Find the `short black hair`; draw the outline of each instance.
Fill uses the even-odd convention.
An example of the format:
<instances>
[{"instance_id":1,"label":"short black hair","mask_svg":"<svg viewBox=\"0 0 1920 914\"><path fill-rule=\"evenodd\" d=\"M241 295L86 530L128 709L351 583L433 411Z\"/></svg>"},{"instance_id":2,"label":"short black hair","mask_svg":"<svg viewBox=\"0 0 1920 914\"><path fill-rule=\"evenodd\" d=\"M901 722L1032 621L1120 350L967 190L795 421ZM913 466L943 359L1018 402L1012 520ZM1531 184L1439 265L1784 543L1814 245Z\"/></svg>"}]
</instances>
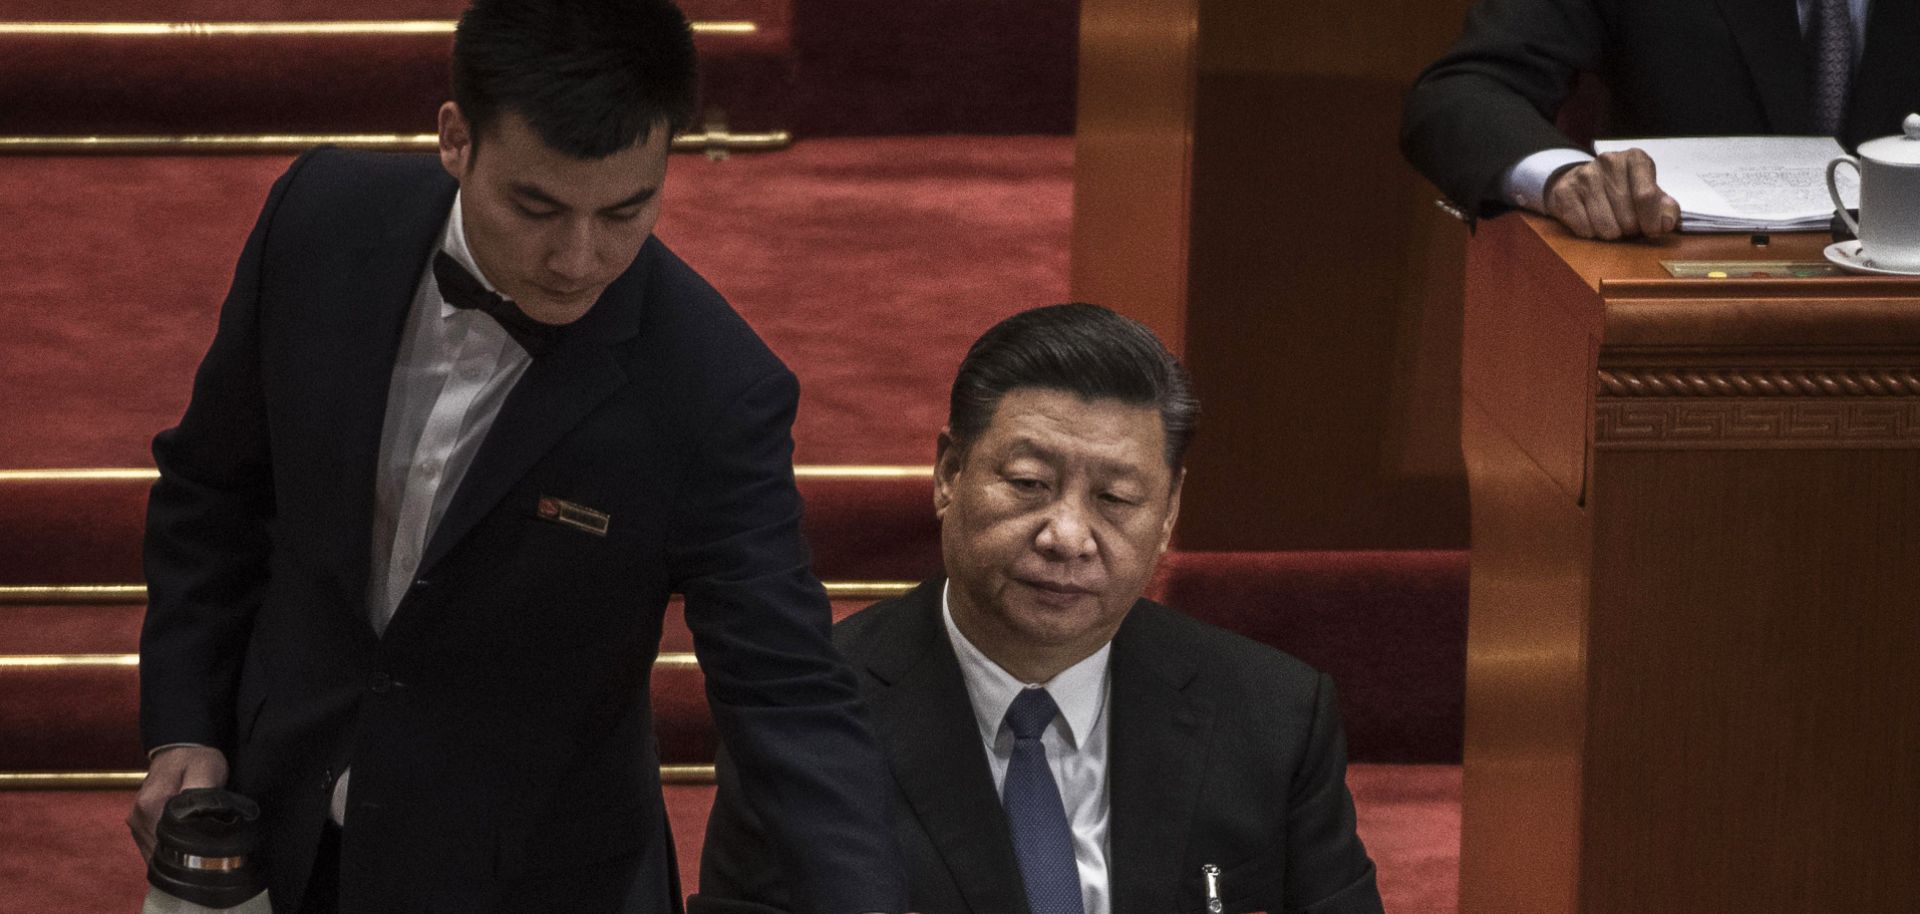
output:
<instances>
[{"instance_id":1,"label":"short black hair","mask_svg":"<svg viewBox=\"0 0 1920 914\"><path fill-rule=\"evenodd\" d=\"M1199 406L1186 371L1152 331L1140 323L1095 304L1071 303L1035 308L1009 317L987 331L972 345L959 368L950 397L948 429L952 441L963 453L989 426L1003 396L1019 388L1035 388L1064 391L1089 400L1110 399L1159 409L1165 436L1165 455L1168 467L1178 471L1198 422Z\"/></svg>"},{"instance_id":2,"label":"short black hair","mask_svg":"<svg viewBox=\"0 0 1920 914\"><path fill-rule=\"evenodd\" d=\"M693 119L698 90L696 55L688 19L670 0L476 0L458 21L452 59L453 99L471 125L475 142L506 110L520 113L549 148L578 158L599 159L649 140L654 129L664 126L670 135L686 129Z\"/></svg>"}]
</instances>

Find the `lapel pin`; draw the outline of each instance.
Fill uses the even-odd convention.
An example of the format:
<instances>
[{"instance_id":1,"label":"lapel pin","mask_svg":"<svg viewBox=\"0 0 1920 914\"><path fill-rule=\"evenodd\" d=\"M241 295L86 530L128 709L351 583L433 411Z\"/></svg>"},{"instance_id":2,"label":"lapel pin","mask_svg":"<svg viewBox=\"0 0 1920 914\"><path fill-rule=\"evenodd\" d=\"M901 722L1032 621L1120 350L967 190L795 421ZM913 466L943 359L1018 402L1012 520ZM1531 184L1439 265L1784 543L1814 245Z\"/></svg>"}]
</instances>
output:
<instances>
[{"instance_id":1,"label":"lapel pin","mask_svg":"<svg viewBox=\"0 0 1920 914\"><path fill-rule=\"evenodd\" d=\"M1222 914L1224 907L1220 894L1219 881L1221 870L1216 864L1204 864L1201 869L1205 890L1205 902L1207 914Z\"/></svg>"},{"instance_id":2,"label":"lapel pin","mask_svg":"<svg viewBox=\"0 0 1920 914\"><path fill-rule=\"evenodd\" d=\"M539 518L603 537L607 535L610 524L610 515L582 505L550 496L542 496L537 503L536 514Z\"/></svg>"}]
</instances>

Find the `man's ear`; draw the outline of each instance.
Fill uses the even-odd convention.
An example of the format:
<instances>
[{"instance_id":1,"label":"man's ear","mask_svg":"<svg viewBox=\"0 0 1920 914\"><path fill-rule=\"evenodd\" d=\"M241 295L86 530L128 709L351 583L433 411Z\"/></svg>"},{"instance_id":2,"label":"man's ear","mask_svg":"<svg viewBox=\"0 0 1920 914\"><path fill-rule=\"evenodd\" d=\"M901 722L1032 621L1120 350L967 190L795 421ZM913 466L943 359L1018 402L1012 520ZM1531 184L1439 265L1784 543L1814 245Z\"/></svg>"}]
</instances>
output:
<instances>
[{"instance_id":1,"label":"man's ear","mask_svg":"<svg viewBox=\"0 0 1920 914\"><path fill-rule=\"evenodd\" d=\"M953 488L963 462L961 450L954 442L949 428L943 427L936 439L936 462L934 466L934 505L937 518L942 518L953 500Z\"/></svg>"},{"instance_id":2,"label":"man's ear","mask_svg":"<svg viewBox=\"0 0 1920 914\"><path fill-rule=\"evenodd\" d=\"M457 179L463 178L471 164L474 148L471 125L456 103L450 100L443 103L438 112L438 151L443 166L448 173Z\"/></svg>"},{"instance_id":3,"label":"man's ear","mask_svg":"<svg viewBox=\"0 0 1920 914\"><path fill-rule=\"evenodd\" d=\"M1169 509L1163 522L1158 550L1159 554L1165 554L1170 547L1172 534L1180 512L1181 497L1186 471L1182 466L1173 480Z\"/></svg>"}]
</instances>

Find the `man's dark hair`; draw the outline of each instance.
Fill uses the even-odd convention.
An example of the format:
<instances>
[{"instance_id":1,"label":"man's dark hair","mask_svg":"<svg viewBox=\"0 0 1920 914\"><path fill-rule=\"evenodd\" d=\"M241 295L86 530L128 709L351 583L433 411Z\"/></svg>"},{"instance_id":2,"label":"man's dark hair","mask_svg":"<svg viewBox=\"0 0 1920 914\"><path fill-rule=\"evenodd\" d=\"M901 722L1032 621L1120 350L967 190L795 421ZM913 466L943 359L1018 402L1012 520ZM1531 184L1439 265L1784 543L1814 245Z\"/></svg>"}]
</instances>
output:
<instances>
[{"instance_id":1,"label":"man's dark hair","mask_svg":"<svg viewBox=\"0 0 1920 914\"><path fill-rule=\"evenodd\" d=\"M462 16L456 31L452 61L453 98L472 127L474 142L507 110L520 113L549 148L582 159L602 158L648 140L656 127L679 133L692 122L697 96L697 63L690 26L681 11L669 0L477 0Z\"/></svg>"},{"instance_id":2,"label":"man's dark hair","mask_svg":"<svg viewBox=\"0 0 1920 914\"><path fill-rule=\"evenodd\" d=\"M1109 399L1159 409L1165 436L1165 455L1168 467L1178 470L1200 414L1186 371L1150 329L1099 305L1072 303L1035 308L1009 317L987 331L971 347L959 368L951 393L948 425L953 444L964 452L988 428L1003 396L1022 387L1070 392L1088 400Z\"/></svg>"}]
</instances>

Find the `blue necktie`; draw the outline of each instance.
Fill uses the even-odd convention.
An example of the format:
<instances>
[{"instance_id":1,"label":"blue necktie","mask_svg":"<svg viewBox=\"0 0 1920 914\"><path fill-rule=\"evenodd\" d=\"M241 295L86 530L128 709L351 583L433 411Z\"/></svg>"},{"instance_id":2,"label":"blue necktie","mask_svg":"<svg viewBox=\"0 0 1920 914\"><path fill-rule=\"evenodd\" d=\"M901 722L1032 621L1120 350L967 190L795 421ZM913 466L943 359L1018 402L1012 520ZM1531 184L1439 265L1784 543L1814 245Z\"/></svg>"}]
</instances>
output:
<instances>
[{"instance_id":1,"label":"blue necktie","mask_svg":"<svg viewBox=\"0 0 1920 914\"><path fill-rule=\"evenodd\" d=\"M1837 137L1843 125L1851 85L1853 30L1849 0L1815 0L1815 7L1808 23L1806 39L1810 51L1811 91L1816 129L1823 134Z\"/></svg>"},{"instance_id":2,"label":"blue necktie","mask_svg":"<svg viewBox=\"0 0 1920 914\"><path fill-rule=\"evenodd\" d=\"M1005 722L1016 738L1003 786L1003 804L1009 820L1012 839L1032 914L1083 914L1083 901L1070 828L1058 788L1048 765L1041 735L1060 711L1045 689L1025 689L1016 697L1006 713Z\"/></svg>"}]
</instances>

